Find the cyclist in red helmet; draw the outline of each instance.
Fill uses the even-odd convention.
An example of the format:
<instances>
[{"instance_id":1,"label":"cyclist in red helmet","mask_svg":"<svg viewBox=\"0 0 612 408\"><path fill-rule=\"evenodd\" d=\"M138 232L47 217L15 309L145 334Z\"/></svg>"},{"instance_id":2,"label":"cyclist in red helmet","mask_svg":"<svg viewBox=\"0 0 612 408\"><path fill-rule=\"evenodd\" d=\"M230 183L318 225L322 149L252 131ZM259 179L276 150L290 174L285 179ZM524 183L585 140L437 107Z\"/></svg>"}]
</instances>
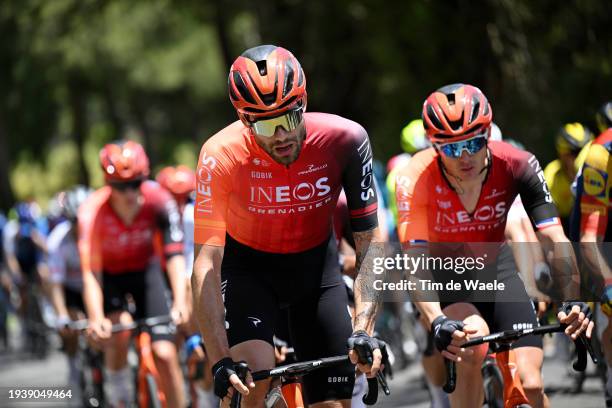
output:
<instances>
[{"instance_id":1,"label":"cyclist in red helmet","mask_svg":"<svg viewBox=\"0 0 612 408\"><path fill-rule=\"evenodd\" d=\"M570 262L572 282L579 283L574 255L568 244L537 159L532 155L503 142L489 141L492 119L492 110L486 97L477 87L464 84L451 84L443 87L429 95L424 103L422 113L426 133L434 146L416 154L407 166L403 167L396 178L396 194L399 214L398 234L403 247L412 257L424 255L465 256L484 259L483 268L469 271L439 268L429 271L437 281L481 279L495 279L505 285L496 291L464 291L460 293L443 292L415 302L431 331L436 350L446 358L458 361L457 390L450 397L452 406L479 406L482 402L481 365L487 350L483 348L465 351L460 348L466 337L538 324L532 304L518 275L511 251L503 245L507 214L514 199L519 193L536 230L544 240L554 243L554 256ZM528 337L514 343L518 367L527 396L533 406L547 406L540 371L543 357L541 339ZM575 336L586 329L589 337L593 327L586 304L578 301L579 284L569 284L563 287L564 305L558 319L571 324L566 333ZM440 357L438 369L433 371L433 381L442 386L444 369ZM435 243L453 243L454 253L448 254L448 248Z\"/></svg>"},{"instance_id":2,"label":"cyclist in red helmet","mask_svg":"<svg viewBox=\"0 0 612 408\"><path fill-rule=\"evenodd\" d=\"M374 364L360 367L372 376L380 367L381 352L372 334L376 303L361 290L364 279L371 279L371 257L382 255L377 224L377 201L372 172L372 152L366 131L357 123L335 115L306 112L306 78L298 60L286 49L271 44L248 49L234 61L229 74L229 95L240 119L214 135L203 145L198 164L195 215L196 258L192 280L196 314L213 367L215 393L222 398L237 390L246 395L245 406L262 406L270 383L249 384L250 390L233 374L234 361L245 360L253 371L274 367L273 336L277 327L277 316L281 308L289 309L292 343L299 358L304 360L346 353L347 340L351 335L356 345L350 354L356 363L356 353L373 353ZM332 215L342 187L346 194L360 272L356 284L356 318L353 332L332 233ZM312 407L328 401L339 401L349 407L355 376L354 366L347 364L336 368L324 369L305 377L305 392Z\"/></svg>"},{"instance_id":3,"label":"cyclist in red helmet","mask_svg":"<svg viewBox=\"0 0 612 408\"><path fill-rule=\"evenodd\" d=\"M182 211L190 196L195 191L196 183L196 179L194 171L188 167L183 165L180 165L175 167L169 166L162 169L157 175L156 180L160 185L168 190L173 196Z\"/></svg>"},{"instance_id":4,"label":"cyclist in red helmet","mask_svg":"<svg viewBox=\"0 0 612 408\"><path fill-rule=\"evenodd\" d=\"M177 207L171 195L157 183L147 180L149 173L149 160L141 145L132 141L121 141L105 145L100 153L100 162L107 184L93 193L81 206L78 213L79 235L79 249L83 274L83 296L89 321L89 335L92 341L104 349L106 370L105 389L107 400L112 406L129 405L134 401L131 373L126 363L130 332L111 333L111 324L132 320L128 311L128 295L132 298L136 308L134 318L138 319L172 314L176 325L188 318L184 280L183 234ZM156 327L152 334L154 356L169 406L185 406L183 377L178 361L178 355L174 342L174 324ZM173 302L166 298L167 289L160 262L162 255L166 260L168 279L172 287Z\"/></svg>"},{"instance_id":5,"label":"cyclist in red helmet","mask_svg":"<svg viewBox=\"0 0 612 408\"><path fill-rule=\"evenodd\" d=\"M185 234L184 245L184 254L186 262L185 275L186 290L188 295L186 299L191 319L179 328L179 332L184 335L184 342L188 355L187 363L189 375L193 387L192 404L196 406L213 406L218 405L218 400L212 390L212 377L203 374L210 371L210 361L207 357L204 348L200 346L202 340L197 328L197 323L193 318L192 311L193 307L191 295L191 280L193 260L193 213L194 207L193 196L196 186L196 179L195 172L187 166L180 165L175 167L167 166L160 170L156 177L156 181L172 194L178 205Z\"/></svg>"}]
</instances>

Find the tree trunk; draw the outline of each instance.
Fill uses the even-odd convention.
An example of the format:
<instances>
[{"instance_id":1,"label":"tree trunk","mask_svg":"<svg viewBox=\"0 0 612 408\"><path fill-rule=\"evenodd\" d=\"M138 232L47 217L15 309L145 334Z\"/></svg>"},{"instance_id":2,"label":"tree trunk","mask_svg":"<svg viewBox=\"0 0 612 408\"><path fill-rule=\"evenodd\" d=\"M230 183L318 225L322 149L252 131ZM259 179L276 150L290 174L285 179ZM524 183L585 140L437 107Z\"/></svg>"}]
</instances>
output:
<instances>
[{"instance_id":1,"label":"tree trunk","mask_svg":"<svg viewBox=\"0 0 612 408\"><path fill-rule=\"evenodd\" d=\"M9 151L10 147L2 115L0 111L0 209L6 211L14 204L15 198L11 187L9 173L11 165Z\"/></svg>"},{"instance_id":2,"label":"tree trunk","mask_svg":"<svg viewBox=\"0 0 612 408\"><path fill-rule=\"evenodd\" d=\"M227 69L232 65L234 58L232 52L229 35L228 36L227 17L225 11L224 1L218 0L215 3L215 26L223 58Z\"/></svg>"},{"instance_id":3,"label":"tree trunk","mask_svg":"<svg viewBox=\"0 0 612 408\"><path fill-rule=\"evenodd\" d=\"M72 114L72 132L74 140L77 146L78 154L78 168L79 173L78 182L84 185L89 185L89 173L85 164L84 157L84 143L88 128L87 124L86 107L86 97L84 87L84 82L79 79L78 75L72 74L69 80L70 107Z\"/></svg>"}]
</instances>

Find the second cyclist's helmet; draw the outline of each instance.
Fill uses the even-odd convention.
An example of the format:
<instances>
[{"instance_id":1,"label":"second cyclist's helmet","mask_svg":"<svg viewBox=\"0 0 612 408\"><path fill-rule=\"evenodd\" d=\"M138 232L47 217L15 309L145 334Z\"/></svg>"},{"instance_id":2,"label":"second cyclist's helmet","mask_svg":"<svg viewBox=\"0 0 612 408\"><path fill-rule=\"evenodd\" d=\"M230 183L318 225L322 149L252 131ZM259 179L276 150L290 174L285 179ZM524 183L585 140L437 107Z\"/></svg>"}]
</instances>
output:
<instances>
[{"instance_id":1,"label":"second cyclist's helmet","mask_svg":"<svg viewBox=\"0 0 612 408\"><path fill-rule=\"evenodd\" d=\"M492 121L492 111L486 96L476 86L458 83L440 88L428 96L423 105L422 116L426 133L429 139L434 143L451 143L468 139L480 133L488 132Z\"/></svg>"}]
</instances>

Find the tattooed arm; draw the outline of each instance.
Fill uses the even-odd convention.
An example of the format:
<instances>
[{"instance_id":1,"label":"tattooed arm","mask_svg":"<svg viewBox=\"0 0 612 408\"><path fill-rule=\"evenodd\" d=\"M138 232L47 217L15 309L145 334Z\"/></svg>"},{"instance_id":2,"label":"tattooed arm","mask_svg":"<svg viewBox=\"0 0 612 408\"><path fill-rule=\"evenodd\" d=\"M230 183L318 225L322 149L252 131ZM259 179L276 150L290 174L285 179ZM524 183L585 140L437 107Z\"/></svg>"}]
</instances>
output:
<instances>
[{"instance_id":1,"label":"tattooed arm","mask_svg":"<svg viewBox=\"0 0 612 408\"><path fill-rule=\"evenodd\" d=\"M380 299L379 298L380 293L374 289L373 281L385 276L374 274L373 270L374 258L381 258L385 256L384 246L382 238L378 227L367 231L353 233L356 249L356 265L357 275L354 286L355 308L354 331L364 330L371 335L374 328L375 319Z\"/></svg>"}]
</instances>

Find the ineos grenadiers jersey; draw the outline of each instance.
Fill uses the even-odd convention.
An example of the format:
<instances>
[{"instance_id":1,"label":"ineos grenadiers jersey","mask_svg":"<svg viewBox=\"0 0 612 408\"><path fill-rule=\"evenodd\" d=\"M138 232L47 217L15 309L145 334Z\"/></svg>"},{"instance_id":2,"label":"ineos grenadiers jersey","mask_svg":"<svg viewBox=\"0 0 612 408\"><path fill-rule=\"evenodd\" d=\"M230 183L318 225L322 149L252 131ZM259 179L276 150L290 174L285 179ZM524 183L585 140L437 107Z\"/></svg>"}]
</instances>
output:
<instances>
[{"instance_id":1,"label":"ineos grenadiers jersey","mask_svg":"<svg viewBox=\"0 0 612 408\"><path fill-rule=\"evenodd\" d=\"M195 243L217 246L224 246L226 233L239 242L257 250L276 253L296 253L315 247L331 235L332 216L341 187L346 193L353 231L366 231L377 226L377 201L372 172L372 152L366 131L357 123L335 115L320 113L304 113L306 137L297 161L287 166L277 163L257 144L249 129L238 121L223 129L206 142L201 150L197 172L197 193L195 211Z\"/></svg>"},{"instance_id":2,"label":"ineos grenadiers jersey","mask_svg":"<svg viewBox=\"0 0 612 408\"><path fill-rule=\"evenodd\" d=\"M608 242L612 240L612 227L609 222L609 212L612 205L612 184L610 180L610 174L612 174L612 162L610 152L612 148L612 127L596 138L591 145L582 168L577 179L576 205L572 219L572 239L578 241L584 232L593 232L598 236L603 237L603 241Z\"/></svg>"},{"instance_id":3,"label":"ineos grenadiers jersey","mask_svg":"<svg viewBox=\"0 0 612 408\"><path fill-rule=\"evenodd\" d=\"M72 290L79 292L82 290L82 277L81 266L76 237L73 230L73 224L66 220L55 226L51 232L47 240L48 258L48 262L50 273L50 280L54 283L59 283Z\"/></svg>"},{"instance_id":4,"label":"ineos grenadiers jersey","mask_svg":"<svg viewBox=\"0 0 612 408\"><path fill-rule=\"evenodd\" d=\"M442 172L440 157L433 147L418 153L403 167L399 170L396 180L396 194L399 216L398 233L401 243L412 243L421 241L434 242L503 242L507 214L516 196L520 194L524 206L535 228L540 229L555 225L561 225L556 210L544 179L543 171L535 157L531 153L517 149L507 143L490 141L488 145L490 161L490 166L475 209L470 213L466 211L458 196Z\"/></svg>"},{"instance_id":5,"label":"ineos grenadiers jersey","mask_svg":"<svg viewBox=\"0 0 612 408\"><path fill-rule=\"evenodd\" d=\"M144 271L155 256L163 253L167 257L182 254L184 234L181 227L180 216L176 203L170 194L154 181L145 181L141 186L142 202L140 210L130 225L126 225L111 207L110 202L111 187L105 186L96 191L80 206L78 214L79 226L79 249L83 270L100 271L110 274L118 274L135 271Z\"/></svg>"}]
</instances>

